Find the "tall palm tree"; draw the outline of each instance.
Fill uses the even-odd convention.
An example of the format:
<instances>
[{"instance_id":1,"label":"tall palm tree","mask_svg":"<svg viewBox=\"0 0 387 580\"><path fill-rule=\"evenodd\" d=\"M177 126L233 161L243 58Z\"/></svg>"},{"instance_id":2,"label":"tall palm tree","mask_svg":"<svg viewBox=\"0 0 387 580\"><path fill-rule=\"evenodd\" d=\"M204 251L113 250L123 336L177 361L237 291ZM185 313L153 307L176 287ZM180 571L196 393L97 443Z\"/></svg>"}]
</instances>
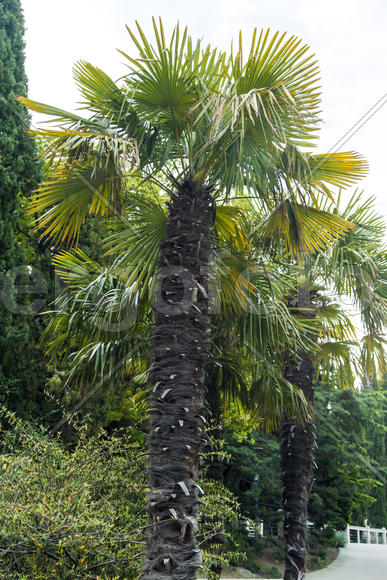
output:
<instances>
[{"instance_id":1,"label":"tall palm tree","mask_svg":"<svg viewBox=\"0 0 387 580\"><path fill-rule=\"evenodd\" d=\"M200 554L195 538L199 489L196 482L205 421L204 394L204 368L209 356L208 282L212 231L217 207L232 195L249 196L258 205L274 203L271 183L295 184L293 197L300 201L308 188L304 173L289 175L282 159L284 151L291 145L306 145L314 140L319 105L318 68L306 45L294 37L266 32L254 33L249 53L244 60L241 36L238 50L228 55L196 43L177 25L167 43L162 23L154 21L155 45L151 45L138 24L136 33L128 29L139 56L122 55L128 60L129 72L117 85L103 71L82 61L75 69L75 77L84 98L84 107L92 114L87 117L21 98L31 109L53 116L58 128L37 132L48 141L44 154L54 170L51 179L42 185L35 197L34 210L42 213L39 222L43 235L57 242L76 243L80 229L89 213L122 217L124 195L129 175L151 183L169 196L167 226L159 248L159 275L154 300L154 330L152 340L152 396L150 404L149 465L150 487L148 506L150 521L143 579L193 578L200 566ZM362 162L354 153L322 162L319 156L308 156L308 166L318 166L316 187L325 194L325 184L350 167L360 175L363 170Z\"/></svg>"},{"instance_id":2,"label":"tall palm tree","mask_svg":"<svg viewBox=\"0 0 387 580\"><path fill-rule=\"evenodd\" d=\"M215 425L220 426L224 412L228 412L232 402L250 410L252 424L256 425L256 421L267 428L275 428L284 410L300 419L308 413L304 400L288 381L281 379L279 354L284 350L293 352L305 346L302 339L302 329L288 311L284 300L291 287L286 278L268 261L241 255L241 251L247 240L240 239L244 227L240 225L240 235L235 241L228 238L235 225L231 206L226 213L220 207L215 224L216 238L213 242L213 272L218 279L215 286L221 291L211 314L212 335L210 357L206 370L206 406ZM48 352L64 358L70 368L67 382L78 386L103 383L104 387L122 378L135 384L139 382L150 364L146 346L150 337L149 326L149 288L156 273L156 263L151 264L136 255L150 235L142 236L140 248L138 242L139 236L124 237L126 244L123 250L120 243L121 235L118 231L108 242L110 251L115 250L117 257L110 266L102 266L91 260L80 250L75 253L62 251L55 258L57 273L67 284L65 294L59 297L50 318L45 335ZM144 234L148 223L153 223L152 237L167 218L156 203L152 207L151 200L137 199L137 218L132 220L133 235L138 227ZM125 283L128 278L128 254L132 267L134 257L138 263L137 279L139 283L136 289L128 288ZM223 537L223 533L216 533L210 542L219 553ZM220 559L210 566L214 578L220 576ZM150 395L148 389L141 387L142 392L136 394L137 402ZM212 445L219 434L211 429ZM213 469L207 476L218 479ZM149 240L157 251L157 242ZM244 288L244 292L236 290L237 285ZM253 390L249 386L252 380L254 384Z\"/></svg>"},{"instance_id":3,"label":"tall palm tree","mask_svg":"<svg viewBox=\"0 0 387 580\"><path fill-rule=\"evenodd\" d=\"M243 226L236 241L228 239L236 220L227 225L234 212L220 209L217 215L215 226L217 240L213 241L214 256L212 270L218 280L215 286L221 291L211 314L212 336L210 358L206 370L206 407L218 423L231 401L254 407L254 416L266 425L275 424L285 408L289 414L304 416L307 412L304 401L290 383L282 380L275 354L285 348L291 350L302 346L300 329L286 309L284 297L289 288L284 278L279 277L268 262L259 266L241 255ZM71 363L68 382L87 385L104 382L104 387L122 376L137 383L150 363L146 347L149 340L149 324L144 323L149 317L149 286L156 274L156 264L139 263L138 282L144 279L142 272L149 277L135 289L126 287L128 254L132 265L138 245L138 236L134 235L123 251L120 244L121 236L118 232L108 243L111 251L113 243L118 256L111 266L102 266L91 260L82 252L60 252L55 259L58 274L67 284L66 292L57 301L46 331L46 340L48 352L61 356ZM137 199L137 216L142 216L137 227L145 231L147 223L154 223L152 234L156 232L156 215L160 217L159 226L166 219L157 205L153 207L149 201ZM259 375L261 387L249 405L248 381ZM218 551L224 534L216 532L210 542ZM210 568L214 578L219 576L221 567L215 562ZM143 387L142 397L149 396L149 390ZM244 288L244 292L235 289L238 285ZM146 237L141 237L142 245L146 242ZM211 430L212 440L217 435ZM132 219L133 231L137 226Z\"/></svg>"},{"instance_id":4,"label":"tall palm tree","mask_svg":"<svg viewBox=\"0 0 387 580\"><path fill-rule=\"evenodd\" d=\"M315 347L307 351L300 349L296 356L286 356L283 372L286 379L301 389L312 409L314 398L313 382L317 376L331 375L330 380L342 387L353 386L355 367L358 373L373 373L376 361L384 369L385 358L382 334L387 319L386 284L386 252L383 246L385 227L382 219L374 212L372 199L364 200L356 191L343 211L338 206L329 202L327 209L353 223L355 227L323 251L304 257L295 293L289 297L289 304L295 314L306 320L322 319L319 342L316 330L311 329ZM301 580L305 575L307 515L309 494L313 481L313 465L315 442L314 424L312 420L299 425L291 415L284 414L280 432L281 454L281 474L283 485L284 532L286 543L286 553L285 580ZM356 334L350 320L336 309L326 307L330 294L349 298L360 311L366 335L363 341L363 348L355 366L351 364L353 346L356 342ZM265 225L267 232L269 224L274 224L276 218L273 214ZM326 323L334 321L333 326Z\"/></svg>"},{"instance_id":5,"label":"tall palm tree","mask_svg":"<svg viewBox=\"0 0 387 580\"><path fill-rule=\"evenodd\" d=\"M229 239L235 228L239 208L219 208L215 226L217 242L213 241L213 271L219 279L215 286L220 289L219 303L211 315L212 333L211 358L207 367L206 381L207 388L206 403L219 425L231 401L239 402L250 412L253 425L258 421L268 429L276 428L285 409L290 418L306 416L305 409L298 408L303 401L292 388L292 382L298 383L293 371L284 381L281 377L281 352L287 351L289 359L301 354L309 361L311 341L302 341L304 310L300 308L296 322L294 300L288 305L293 316L287 311L285 296L294 293L294 283L289 271L285 277L283 264L271 264L264 252L256 253L247 260L240 254L247 244L246 225L238 224L240 233L235 242ZM148 326L143 321L149 319L149 286L155 276L157 259L147 261L142 249L146 241L157 251L158 238L162 238L166 216L156 201L149 199L136 198L136 215L132 217L132 236L123 235L120 230L107 240L109 251L117 255L112 265L103 267L90 260L79 250L76 255L62 251L56 258L57 272L69 285L66 294L58 300L55 316L51 318L47 332L49 350L69 356L68 350L71 345L71 379L84 384L92 384L101 379L106 383L122 375L127 376L143 373L148 364L146 346L149 340ZM324 305L324 315L321 333L324 338L354 339L353 334L344 335L336 330L350 324L333 307ZM324 342L325 359L347 359L346 345L340 343ZM318 237L319 220L314 223L310 214L307 221L309 239L320 245ZM127 288L128 264L132 266L134 261L137 265L137 286ZM301 469L305 463L290 461L288 469ZM246 292L236 291L236 279ZM290 423L292 431L299 428L299 424ZM308 356L304 350L308 343L309 349ZM218 545L222 534L215 537ZM312 318L317 312L314 304ZM247 386L253 380L253 389ZM307 399L313 401L310 391ZM320 212L319 219L327 216ZM317 326L311 330L315 336ZM149 224L153 225L147 234ZM351 369L347 376L352 377ZM312 428L310 421L306 426Z\"/></svg>"}]
</instances>

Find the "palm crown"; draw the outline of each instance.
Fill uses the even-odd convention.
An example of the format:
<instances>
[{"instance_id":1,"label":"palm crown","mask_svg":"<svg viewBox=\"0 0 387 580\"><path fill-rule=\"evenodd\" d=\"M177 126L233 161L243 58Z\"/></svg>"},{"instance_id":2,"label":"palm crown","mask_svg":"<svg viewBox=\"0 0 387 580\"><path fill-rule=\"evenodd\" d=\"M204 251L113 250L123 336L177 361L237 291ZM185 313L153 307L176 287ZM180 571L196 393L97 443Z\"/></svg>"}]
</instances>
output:
<instances>
[{"instance_id":1,"label":"palm crown","mask_svg":"<svg viewBox=\"0 0 387 580\"><path fill-rule=\"evenodd\" d=\"M284 195L305 203L305 196L317 190L329 193L327 185L346 185L365 174L365 162L355 153L316 155L302 153L296 146L311 144L316 137L319 104L318 67L308 47L295 37L254 31L248 58L244 60L240 35L238 50L229 55L193 42L185 29L181 35L178 24L167 44L162 23L154 23L156 46L151 45L137 23L137 34L127 29L139 52L137 59L124 55L129 63L129 71L119 86L100 69L82 61L74 68L74 76L84 100L82 104L92 115L85 117L26 99L19 99L33 110L53 116L59 128L36 131L47 141L43 156L53 165L53 175L41 187L35 198L35 209L42 213L39 224L45 235L56 240L76 240L87 214L120 215L127 176L136 175L154 182L169 193L172 184L188 178L210 183L215 189L215 197L224 197L235 191L266 203L280 202Z\"/></svg>"}]
</instances>

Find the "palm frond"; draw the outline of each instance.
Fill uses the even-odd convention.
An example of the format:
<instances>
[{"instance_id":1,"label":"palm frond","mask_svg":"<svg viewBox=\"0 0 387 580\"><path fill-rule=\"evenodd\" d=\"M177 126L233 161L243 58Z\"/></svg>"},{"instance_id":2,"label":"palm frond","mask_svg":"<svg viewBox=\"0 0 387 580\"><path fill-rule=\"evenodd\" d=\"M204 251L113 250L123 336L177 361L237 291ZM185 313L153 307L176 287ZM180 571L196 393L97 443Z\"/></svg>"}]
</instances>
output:
<instances>
[{"instance_id":1,"label":"palm frond","mask_svg":"<svg viewBox=\"0 0 387 580\"><path fill-rule=\"evenodd\" d=\"M53 117L49 122L60 122L61 124L72 125L75 123L81 123L88 124L92 122L90 120L78 115L53 106L36 101L20 96L16 99L31 110L40 113Z\"/></svg>"},{"instance_id":2,"label":"palm frond","mask_svg":"<svg viewBox=\"0 0 387 580\"><path fill-rule=\"evenodd\" d=\"M319 89L317 85L319 74L318 67L313 54L309 53L309 47L293 36L261 30L259 34L254 29L248 58L244 61L242 48L243 40L240 34L238 50L234 56L232 50L229 60L225 62L225 82L219 93L214 95L214 105L213 134L217 133L225 119L233 128L237 125L242 135L251 132L257 139L257 144L261 141L305 143L314 133L320 99Z\"/></svg>"},{"instance_id":3,"label":"palm frond","mask_svg":"<svg viewBox=\"0 0 387 580\"><path fill-rule=\"evenodd\" d=\"M302 422L306 420L310 420L313 414L313 410L306 400L304 395L300 389L283 378L279 369L263 360L257 367L257 375L252 385L250 393L249 409L253 420L257 425L262 427L268 432L277 429L281 423L284 413L294 418L295 421Z\"/></svg>"},{"instance_id":4,"label":"palm frond","mask_svg":"<svg viewBox=\"0 0 387 580\"><path fill-rule=\"evenodd\" d=\"M79 90L85 100L82 104L84 108L95 113L103 113L106 118L110 118L116 126L120 126L127 118L127 114L134 114L124 89L120 88L106 73L99 68L86 61L81 60L76 63L73 69L73 75Z\"/></svg>"},{"instance_id":5,"label":"palm frond","mask_svg":"<svg viewBox=\"0 0 387 580\"><path fill-rule=\"evenodd\" d=\"M236 251L244 252L250 249L249 234L245 217L241 208L234 206L219 205L216 209L216 214L214 226L220 243L222 246L227 245L235 248Z\"/></svg>"},{"instance_id":6,"label":"palm frond","mask_svg":"<svg viewBox=\"0 0 387 580\"><path fill-rule=\"evenodd\" d=\"M336 302L328 301L324 300L323 307L319 309L316 320L319 330L319 336L321 341L352 341L356 340L357 334L351 315L343 306Z\"/></svg>"},{"instance_id":7,"label":"palm frond","mask_svg":"<svg viewBox=\"0 0 387 580\"><path fill-rule=\"evenodd\" d=\"M356 308L360 311L362 320L367 333L378 335L387 323L387 267L387 254L383 245L385 228L384 220L375 213L373 198L364 200L361 193L355 192L347 206L342 210L338 204L333 210L338 214L353 219L355 227L350 230L331 247L329 251L317 255L311 267L311 273L314 278L319 278L331 286L338 295L350 298Z\"/></svg>"},{"instance_id":8,"label":"palm frond","mask_svg":"<svg viewBox=\"0 0 387 580\"><path fill-rule=\"evenodd\" d=\"M129 33L139 53L139 57L133 58L120 51L130 63L133 73L127 77L128 88L132 91L133 106L138 114L148 122L161 126L163 132L168 131L179 141L189 119L191 111L197 104L200 97L199 88L199 77L203 83L210 73L206 70L208 66L215 79L220 66L220 59L215 57L218 51L202 50L200 40L194 46L186 28L181 32L179 24L176 25L168 42L166 38L162 21L157 22L153 17L153 27L155 38L155 45L150 44L137 20L136 22L137 32L127 27Z\"/></svg>"},{"instance_id":9,"label":"palm frond","mask_svg":"<svg viewBox=\"0 0 387 580\"><path fill-rule=\"evenodd\" d=\"M63 165L57 168L48 181L42 183L33 197L30 213L43 212L39 217L37 228L43 231L42 235L56 242L66 240L72 243L77 241L81 227L83 226L88 215L116 216L121 212L122 177L114 164L108 160L107 164L102 165L98 164L69 166Z\"/></svg>"},{"instance_id":10,"label":"palm frond","mask_svg":"<svg viewBox=\"0 0 387 580\"><path fill-rule=\"evenodd\" d=\"M63 281L70 287L76 288L81 287L86 283L88 283L106 270L97 262L89 258L81 248L77 248L74 253L63 250L59 251L53 258L53 263L56 268L56 272Z\"/></svg>"},{"instance_id":11,"label":"palm frond","mask_svg":"<svg viewBox=\"0 0 387 580\"><path fill-rule=\"evenodd\" d=\"M361 368L365 375L370 378L380 378L385 375L387 366L386 351L386 340L384 335L368 334L363 337L360 356L360 362Z\"/></svg>"},{"instance_id":12,"label":"palm frond","mask_svg":"<svg viewBox=\"0 0 387 580\"><path fill-rule=\"evenodd\" d=\"M333 186L339 188L345 188L352 185L365 177L368 171L368 165L364 158L356 152L351 151L349 152L339 152L324 154L307 154L306 156L310 169L310 176L309 183L315 187L326 193L329 192L327 185Z\"/></svg>"},{"instance_id":13,"label":"palm frond","mask_svg":"<svg viewBox=\"0 0 387 580\"><path fill-rule=\"evenodd\" d=\"M293 257L316 253L325 249L347 233L354 225L339 216L320 210L295 203L288 199L278 205L262 222L259 227L257 233L261 239L265 241L267 246L285 246L287 252Z\"/></svg>"},{"instance_id":14,"label":"palm frond","mask_svg":"<svg viewBox=\"0 0 387 580\"><path fill-rule=\"evenodd\" d=\"M149 366L148 347L151 330L149 322L149 304L142 302L139 295L117 278L111 270L98 264L78 249L75 254L62 251L55 259L57 274L66 284L61 295L55 300L55 310L49 312L50 318L42 338L47 354L52 358L63 360L70 366L66 383L85 387L100 382L108 384L118 377L137 374L144 364Z\"/></svg>"},{"instance_id":15,"label":"palm frond","mask_svg":"<svg viewBox=\"0 0 387 580\"><path fill-rule=\"evenodd\" d=\"M126 285L139 291L142 297L150 297L153 290L160 252L160 243L165 235L167 218L162 206L148 197L144 197L141 199L137 198L135 212L130 212L131 207L129 206L127 225L125 223L106 239L104 245L106 255L114 257L113 269L121 279L126 280Z\"/></svg>"},{"instance_id":16,"label":"palm frond","mask_svg":"<svg viewBox=\"0 0 387 580\"><path fill-rule=\"evenodd\" d=\"M354 387L355 378L358 374L358 360L355 353L356 342L350 341L340 341L329 341L320 343L319 348L315 356L316 378L324 384L332 385L336 385L340 388L350 388Z\"/></svg>"}]
</instances>

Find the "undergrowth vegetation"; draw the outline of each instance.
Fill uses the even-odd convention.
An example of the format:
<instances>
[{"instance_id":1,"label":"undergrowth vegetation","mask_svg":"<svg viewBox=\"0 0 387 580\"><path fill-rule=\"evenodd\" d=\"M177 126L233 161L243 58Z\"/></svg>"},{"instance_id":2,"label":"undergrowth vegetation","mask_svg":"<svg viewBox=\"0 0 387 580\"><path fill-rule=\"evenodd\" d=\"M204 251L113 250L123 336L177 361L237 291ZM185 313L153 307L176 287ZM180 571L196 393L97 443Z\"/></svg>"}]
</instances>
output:
<instances>
[{"instance_id":1,"label":"undergrowth vegetation","mask_svg":"<svg viewBox=\"0 0 387 580\"><path fill-rule=\"evenodd\" d=\"M0 577L25 579L33 577L37 579L58 578L112 578L133 579L137 577L141 565L147 528L146 505L147 480L145 450L136 430L121 430L109 438L103 433L89 437L86 426L78 427L78 442L67 448L60 439L51 437L44 429L37 430L3 408L1 412L3 422L7 425L0 462ZM232 493L220 484L210 480L204 480L200 482L203 492L203 507L198 538L203 552L203 565L205 572L217 559L224 565L241 555L233 539L232 528L238 517L238 505ZM219 533L227 535L226 551L217 555L216 538Z\"/></svg>"}]
</instances>

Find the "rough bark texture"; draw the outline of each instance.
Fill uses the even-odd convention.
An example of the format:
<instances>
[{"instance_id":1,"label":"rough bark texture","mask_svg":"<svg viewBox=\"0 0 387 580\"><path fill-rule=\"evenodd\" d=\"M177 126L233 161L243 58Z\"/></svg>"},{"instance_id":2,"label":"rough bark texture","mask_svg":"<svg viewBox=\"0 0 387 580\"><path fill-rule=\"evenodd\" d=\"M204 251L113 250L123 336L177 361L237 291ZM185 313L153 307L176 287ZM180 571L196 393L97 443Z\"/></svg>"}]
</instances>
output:
<instances>
[{"instance_id":1,"label":"rough bark texture","mask_svg":"<svg viewBox=\"0 0 387 580\"><path fill-rule=\"evenodd\" d=\"M313 469L315 442L315 430L313 422L307 422L303 425L296 424L291 417L285 417L282 423L280 433L281 472L283 490L284 532L286 547L284 580L301 580L305 577L306 555L307 510L310 491L313 481ZM284 369L284 375L287 380L301 389L309 403L313 406L313 380L315 373L313 364L308 355L300 351L296 360L289 358ZM291 305L298 310L297 314L313 319L316 315L316 308L311 302L311 295L307 288L299 288L297 299L291 300Z\"/></svg>"},{"instance_id":2,"label":"rough bark texture","mask_svg":"<svg viewBox=\"0 0 387 580\"><path fill-rule=\"evenodd\" d=\"M194 578L201 564L201 555L195 539L200 488L196 485L199 453L205 439L204 392L204 370L208 355L209 329L208 306L208 267L210 247L209 233L214 220L214 204L210 189L187 181L178 187L170 203L166 235L162 244L158 288L155 299L155 328L153 340L152 394L150 404L149 465L150 493L147 501L150 518L147 542L147 552L142 575L142 580L161 580L165 579L188 580Z\"/></svg>"}]
</instances>

